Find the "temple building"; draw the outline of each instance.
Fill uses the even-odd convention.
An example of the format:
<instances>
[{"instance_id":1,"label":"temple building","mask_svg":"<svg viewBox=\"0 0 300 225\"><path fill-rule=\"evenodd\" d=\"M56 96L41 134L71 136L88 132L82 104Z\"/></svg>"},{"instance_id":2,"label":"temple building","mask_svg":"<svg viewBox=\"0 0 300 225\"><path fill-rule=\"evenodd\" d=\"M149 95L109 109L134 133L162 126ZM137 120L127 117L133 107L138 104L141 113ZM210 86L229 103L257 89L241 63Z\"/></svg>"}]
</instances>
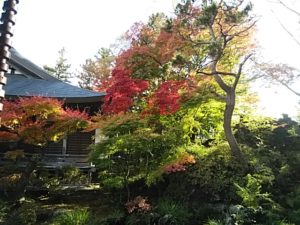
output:
<instances>
[{"instance_id":1,"label":"temple building","mask_svg":"<svg viewBox=\"0 0 300 225\"><path fill-rule=\"evenodd\" d=\"M52 76L42 69L21 55L13 48L11 48L11 58L9 62L9 71L6 75L7 79L7 83L4 87L5 91L5 99L12 100L19 97L24 97L41 96L59 99L64 102L65 106L86 111L91 115L99 112L105 93L96 92L80 88L64 82ZM67 165L73 165L82 168L88 167L90 166L87 160L89 149L88 150L89 145L95 142L95 131L90 132L80 132L72 134L66 137L58 143L51 143L43 149L45 156L45 166L52 167ZM0 153L3 153L10 148L13 143L0 143ZM33 146L23 145L22 147L26 153L33 153L38 150Z\"/></svg>"}]
</instances>

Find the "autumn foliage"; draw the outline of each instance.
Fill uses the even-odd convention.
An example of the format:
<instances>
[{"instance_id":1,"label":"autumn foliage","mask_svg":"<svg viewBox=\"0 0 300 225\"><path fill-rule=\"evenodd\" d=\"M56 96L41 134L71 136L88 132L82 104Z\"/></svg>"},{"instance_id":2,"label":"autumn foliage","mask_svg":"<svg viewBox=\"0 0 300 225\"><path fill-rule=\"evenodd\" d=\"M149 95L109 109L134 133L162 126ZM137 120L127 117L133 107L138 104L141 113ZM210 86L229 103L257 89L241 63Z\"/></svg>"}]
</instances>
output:
<instances>
[{"instance_id":1,"label":"autumn foliage","mask_svg":"<svg viewBox=\"0 0 300 225\"><path fill-rule=\"evenodd\" d=\"M5 106L4 110L1 114L2 121L0 133L0 141L22 141L26 143L41 146L50 141L57 141L68 133L74 132L78 129L85 128L88 124L88 115L77 110L67 109L63 109L63 103L56 99L39 97L32 97L30 98L20 98L14 101L4 101Z\"/></svg>"},{"instance_id":2,"label":"autumn foliage","mask_svg":"<svg viewBox=\"0 0 300 225\"><path fill-rule=\"evenodd\" d=\"M188 165L195 164L196 162L196 161L193 155L187 153L183 153L176 159L164 166L164 172L168 174L171 173L177 172L184 171L186 170Z\"/></svg>"},{"instance_id":3,"label":"autumn foliage","mask_svg":"<svg viewBox=\"0 0 300 225\"><path fill-rule=\"evenodd\" d=\"M119 114L117 113L125 112L132 106L134 97L140 94L148 88L148 82L140 79L134 79L129 76L130 72L128 70L115 68L112 72L112 81L111 79L112 84L107 91L107 95L105 97L105 101L103 105L103 111L105 114L110 113L114 113Z\"/></svg>"},{"instance_id":4,"label":"autumn foliage","mask_svg":"<svg viewBox=\"0 0 300 225\"><path fill-rule=\"evenodd\" d=\"M144 111L153 113L168 114L173 113L180 108L180 97L179 90L184 87L185 82L173 80L176 76L172 75L169 80L164 74L166 69L165 65L174 57L178 49L184 45L184 41L177 32L168 32L161 27L160 23L165 20L162 15L158 15L152 18L152 26L140 23L136 23L125 35L127 40L131 46L126 50L120 53L116 60L116 64L111 76L108 87L106 90L107 93L103 107L104 114L114 114L123 113L131 110L136 100L144 101L143 107L138 107L140 111Z\"/></svg>"},{"instance_id":5,"label":"autumn foliage","mask_svg":"<svg viewBox=\"0 0 300 225\"><path fill-rule=\"evenodd\" d=\"M162 83L158 89L156 91L153 96L149 98L148 106L150 110L153 109L152 112L156 112L160 114L161 115L166 115L171 114L176 112L180 107L181 101L180 103L181 97L180 90L182 90L188 86L185 85L185 81L167 81L163 83Z\"/></svg>"}]
</instances>

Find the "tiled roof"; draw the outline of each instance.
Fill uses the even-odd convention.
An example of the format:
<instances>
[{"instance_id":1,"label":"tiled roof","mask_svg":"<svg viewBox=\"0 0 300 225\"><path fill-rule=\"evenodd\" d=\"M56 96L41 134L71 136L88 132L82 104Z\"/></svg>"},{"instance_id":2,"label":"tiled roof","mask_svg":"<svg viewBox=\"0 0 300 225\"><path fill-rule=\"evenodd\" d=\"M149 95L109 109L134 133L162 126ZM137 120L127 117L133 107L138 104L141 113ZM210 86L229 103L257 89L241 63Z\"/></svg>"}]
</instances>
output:
<instances>
[{"instance_id":1,"label":"tiled roof","mask_svg":"<svg viewBox=\"0 0 300 225\"><path fill-rule=\"evenodd\" d=\"M24 72L24 74L28 76L32 76L34 78L42 79L47 80L51 80L55 81L59 79L56 78L49 74L44 70L29 60L24 57L18 52L13 48L10 49L11 55L11 57L9 63L12 67L14 67L19 70L23 72Z\"/></svg>"},{"instance_id":2,"label":"tiled roof","mask_svg":"<svg viewBox=\"0 0 300 225\"><path fill-rule=\"evenodd\" d=\"M71 85L58 80L56 81L42 80L44 79L27 78L21 75L7 75L7 83L4 87L7 97L16 96L39 96L52 97L66 100L66 102L89 102L100 101L100 97L106 94L95 92L77 87Z\"/></svg>"},{"instance_id":3,"label":"tiled roof","mask_svg":"<svg viewBox=\"0 0 300 225\"><path fill-rule=\"evenodd\" d=\"M84 89L77 87L67 83L63 82L52 76L36 65L19 54L15 49L11 49L11 56L10 65L15 68L19 71L21 71L21 74L7 74L7 84L4 86L6 97L29 96L39 96L52 97L56 98L63 99L67 102L77 103L84 102L98 102L105 94Z\"/></svg>"}]
</instances>

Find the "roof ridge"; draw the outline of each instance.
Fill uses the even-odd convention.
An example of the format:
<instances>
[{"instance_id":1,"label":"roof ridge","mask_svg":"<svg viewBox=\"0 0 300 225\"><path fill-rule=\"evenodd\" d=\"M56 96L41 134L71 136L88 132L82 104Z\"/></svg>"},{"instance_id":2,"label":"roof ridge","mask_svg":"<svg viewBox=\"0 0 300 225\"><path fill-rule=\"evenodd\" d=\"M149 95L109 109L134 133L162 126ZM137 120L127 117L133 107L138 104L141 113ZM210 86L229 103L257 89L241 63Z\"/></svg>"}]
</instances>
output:
<instances>
[{"instance_id":1,"label":"roof ridge","mask_svg":"<svg viewBox=\"0 0 300 225\"><path fill-rule=\"evenodd\" d=\"M15 48L11 48L10 50L11 54L11 59L9 60L13 61L11 62L23 68L29 72L42 79L46 80L50 80L54 81L54 80L62 82L62 81L46 72L46 71L26 58L19 53Z\"/></svg>"}]
</instances>

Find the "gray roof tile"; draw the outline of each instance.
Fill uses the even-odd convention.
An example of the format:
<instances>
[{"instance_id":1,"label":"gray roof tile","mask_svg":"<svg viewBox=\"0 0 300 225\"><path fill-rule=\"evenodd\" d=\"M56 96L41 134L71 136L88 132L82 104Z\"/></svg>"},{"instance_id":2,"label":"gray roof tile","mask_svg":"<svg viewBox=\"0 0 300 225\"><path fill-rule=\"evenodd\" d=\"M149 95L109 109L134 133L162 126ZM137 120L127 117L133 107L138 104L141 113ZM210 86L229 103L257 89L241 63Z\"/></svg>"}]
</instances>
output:
<instances>
[{"instance_id":1,"label":"gray roof tile","mask_svg":"<svg viewBox=\"0 0 300 225\"><path fill-rule=\"evenodd\" d=\"M106 94L83 89L63 82L52 76L36 65L19 54L15 49L11 49L11 58L10 62L11 66L18 68L23 74L7 74L7 83L4 87L6 93L6 97L29 96L39 96L52 97L56 98L63 99L67 102L94 102L101 101L101 98Z\"/></svg>"}]
</instances>

